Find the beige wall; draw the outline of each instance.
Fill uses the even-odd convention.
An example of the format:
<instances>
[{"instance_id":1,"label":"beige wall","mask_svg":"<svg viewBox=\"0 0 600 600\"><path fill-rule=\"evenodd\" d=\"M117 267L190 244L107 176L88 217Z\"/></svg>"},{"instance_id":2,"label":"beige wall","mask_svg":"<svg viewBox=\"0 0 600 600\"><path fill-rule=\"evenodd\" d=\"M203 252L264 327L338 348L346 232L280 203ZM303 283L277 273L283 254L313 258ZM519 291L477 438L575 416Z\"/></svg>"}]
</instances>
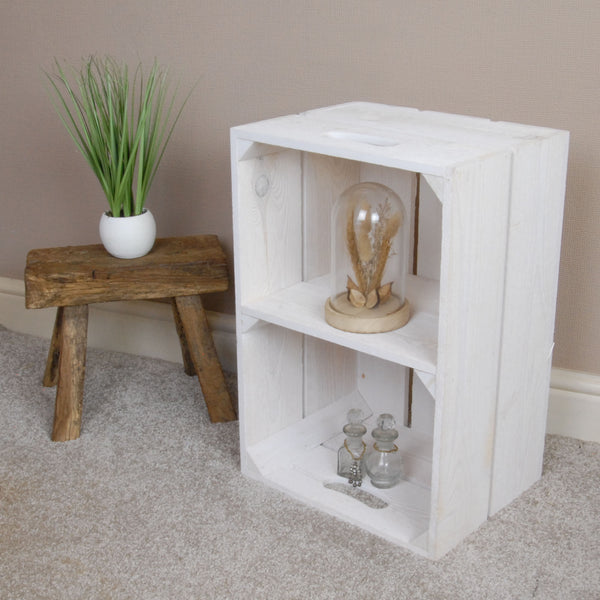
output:
<instances>
[{"instance_id":1,"label":"beige wall","mask_svg":"<svg viewBox=\"0 0 600 600\"><path fill-rule=\"evenodd\" d=\"M595 0L468 0L403 2L399 0L173 0L164 3L153 0L24 0L0 3L2 66L0 70L0 192L4 209L0 224L0 276L20 278L28 248L97 242L97 222L104 205L100 189L63 130L46 96L40 68L50 66L54 55L74 61L92 52L110 53L130 61L158 59L172 68L186 86L200 80L166 155L150 199L162 236L217 232L230 256L232 251L228 130L233 125L352 100L366 100L567 129L572 132L554 362L558 367L600 373L600 171L600 121L598 114L600 91L600 4ZM210 309L233 312L233 293L212 299Z\"/></svg>"}]
</instances>

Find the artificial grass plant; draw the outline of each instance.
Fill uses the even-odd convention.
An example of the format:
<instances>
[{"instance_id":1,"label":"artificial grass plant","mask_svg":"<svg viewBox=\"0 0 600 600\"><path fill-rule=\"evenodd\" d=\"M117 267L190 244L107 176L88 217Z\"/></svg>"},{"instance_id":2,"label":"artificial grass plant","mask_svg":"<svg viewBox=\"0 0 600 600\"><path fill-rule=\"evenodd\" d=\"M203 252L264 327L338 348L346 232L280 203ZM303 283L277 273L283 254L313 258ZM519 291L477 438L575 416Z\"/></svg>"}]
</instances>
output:
<instances>
[{"instance_id":1,"label":"artificial grass plant","mask_svg":"<svg viewBox=\"0 0 600 600\"><path fill-rule=\"evenodd\" d=\"M127 65L109 57L90 56L82 62L81 68L63 67L56 58L54 72L46 74L54 92L53 103L69 134L91 167L100 182L109 204L111 216L124 217L141 214L151 185L175 125L189 96L185 98L178 111L174 112L176 93L170 93L168 70L155 61L146 77L141 64L136 67L132 79Z\"/></svg>"}]
</instances>

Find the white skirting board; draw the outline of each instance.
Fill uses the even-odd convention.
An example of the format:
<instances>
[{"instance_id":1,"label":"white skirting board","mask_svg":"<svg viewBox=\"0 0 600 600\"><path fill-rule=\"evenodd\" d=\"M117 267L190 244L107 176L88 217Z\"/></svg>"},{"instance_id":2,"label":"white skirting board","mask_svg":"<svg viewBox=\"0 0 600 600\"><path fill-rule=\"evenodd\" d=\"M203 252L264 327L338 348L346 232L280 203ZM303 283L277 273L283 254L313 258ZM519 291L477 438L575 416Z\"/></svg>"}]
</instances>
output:
<instances>
[{"instance_id":1,"label":"white skirting board","mask_svg":"<svg viewBox=\"0 0 600 600\"><path fill-rule=\"evenodd\" d=\"M119 302L91 305L88 329L88 345L92 347L147 356L182 363L181 352L170 306L162 303L140 301L136 302ZM553 368L552 372L547 423L547 432L600 443L600 375ZM12 330L35 335L49 339L53 328L55 309L26 310L24 298L24 283L20 280L0 277L0 324ZM215 344L223 369L232 372L236 372L235 318L231 315L207 312Z\"/></svg>"},{"instance_id":2,"label":"white skirting board","mask_svg":"<svg viewBox=\"0 0 600 600\"><path fill-rule=\"evenodd\" d=\"M600 442L600 375L553 368L552 370L547 423L547 432L590 441Z\"/></svg>"}]
</instances>

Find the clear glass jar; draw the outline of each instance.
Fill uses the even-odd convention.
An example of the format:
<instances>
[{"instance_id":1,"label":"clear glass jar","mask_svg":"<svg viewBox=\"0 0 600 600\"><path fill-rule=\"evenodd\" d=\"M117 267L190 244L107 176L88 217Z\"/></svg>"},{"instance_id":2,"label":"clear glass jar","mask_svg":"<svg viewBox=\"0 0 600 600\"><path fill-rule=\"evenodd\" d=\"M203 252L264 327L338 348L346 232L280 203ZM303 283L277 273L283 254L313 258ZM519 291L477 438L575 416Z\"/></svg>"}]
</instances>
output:
<instances>
[{"instance_id":1,"label":"clear glass jar","mask_svg":"<svg viewBox=\"0 0 600 600\"><path fill-rule=\"evenodd\" d=\"M377 427L371 432L374 442L373 447L365 459L365 469L373 485L378 488L389 488L399 483L403 478L403 462L397 446L394 442L399 435L395 427L395 419L391 414L385 413L378 416Z\"/></svg>"},{"instance_id":2,"label":"clear glass jar","mask_svg":"<svg viewBox=\"0 0 600 600\"><path fill-rule=\"evenodd\" d=\"M362 485L362 478L364 471L364 458L366 450L366 445L362 438L367 430L362 421L363 416L361 409L351 409L347 414L348 423L344 425L343 430L346 436L344 443L338 450L338 460L337 471L338 475L347 479L355 487Z\"/></svg>"},{"instance_id":3,"label":"clear glass jar","mask_svg":"<svg viewBox=\"0 0 600 600\"><path fill-rule=\"evenodd\" d=\"M408 255L408 225L402 201L394 191L383 185L371 182L364 182L352 186L343 192L333 207L331 239L331 294L326 304L325 313L327 322L334 327L348 331L363 333L389 331L404 326L410 317L410 310L405 298L405 285Z\"/></svg>"}]
</instances>

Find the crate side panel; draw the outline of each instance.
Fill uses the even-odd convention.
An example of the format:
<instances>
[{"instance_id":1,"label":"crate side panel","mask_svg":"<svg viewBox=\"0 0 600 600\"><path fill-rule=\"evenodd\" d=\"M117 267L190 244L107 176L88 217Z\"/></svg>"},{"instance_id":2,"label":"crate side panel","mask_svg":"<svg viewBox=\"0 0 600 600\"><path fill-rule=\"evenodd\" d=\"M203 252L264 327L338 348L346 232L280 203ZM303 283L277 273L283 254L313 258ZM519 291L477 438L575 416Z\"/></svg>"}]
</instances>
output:
<instances>
[{"instance_id":1,"label":"crate side panel","mask_svg":"<svg viewBox=\"0 0 600 600\"><path fill-rule=\"evenodd\" d=\"M360 180L363 182L375 182L387 186L399 195L405 208L408 217L414 214L414 203L416 192L416 173L399 169L394 169L366 163L361 164Z\"/></svg>"},{"instance_id":2,"label":"crate side panel","mask_svg":"<svg viewBox=\"0 0 600 600\"><path fill-rule=\"evenodd\" d=\"M499 153L456 169L443 199L442 257L440 289L440 313L432 478L432 524L429 547L433 557L442 555L487 519L491 479L492 459L502 325L504 279L511 162L511 153Z\"/></svg>"},{"instance_id":3,"label":"crate side panel","mask_svg":"<svg viewBox=\"0 0 600 600\"><path fill-rule=\"evenodd\" d=\"M236 249L238 288L241 303L287 287L302 280L302 244L300 224L302 217L301 170L301 153L294 151L285 150L248 160L240 161L235 165L236 171L234 195L236 226L238 241Z\"/></svg>"},{"instance_id":4,"label":"crate side panel","mask_svg":"<svg viewBox=\"0 0 600 600\"><path fill-rule=\"evenodd\" d=\"M507 277L501 365L490 514L494 513L519 495L540 477L542 466L553 339L568 146L568 136L561 134L545 140L524 144L516 150L514 159L512 193L507 260Z\"/></svg>"},{"instance_id":5,"label":"crate side panel","mask_svg":"<svg viewBox=\"0 0 600 600\"><path fill-rule=\"evenodd\" d=\"M358 367L358 390L367 402L372 412L371 422L374 426L378 415L382 413L390 413L394 416L399 430L405 421L406 402L408 390L408 369L402 365L379 359L364 353L360 353Z\"/></svg>"},{"instance_id":6,"label":"crate side panel","mask_svg":"<svg viewBox=\"0 0 600 600\"><path fill-rule=\"evenodd\" d=\"M331 213L334 204L344 190L359 181L360 163L329 156L325 156L311 153L304 153L303 162L304 207L304 277L306 281L328 274L331 269Z\"/></svg>"},{"instance_id":7,"label":"crate side panel","mask_svg":"<svg viewBox=\"0 0 600 600\"><path fill-rule=\"evenodd\" d=\"M238 336L238 368L241 440L243 451L248 446L259 442L301 419L303 414L303 336L295 332L269 324L259 322L252 329Z\"/></svg>"},{"instance_id":8,"label":"crate side panel","mask_svg":"<svg viewBox=\"0 0 600 600\"><path fill-rule=\"evenodd\" d=\"M310 336L305 336L304 346L305 382L304 416L310 415L354 391L356 387L357 353L351 349Z\"/></svg>"}]
</instances>

